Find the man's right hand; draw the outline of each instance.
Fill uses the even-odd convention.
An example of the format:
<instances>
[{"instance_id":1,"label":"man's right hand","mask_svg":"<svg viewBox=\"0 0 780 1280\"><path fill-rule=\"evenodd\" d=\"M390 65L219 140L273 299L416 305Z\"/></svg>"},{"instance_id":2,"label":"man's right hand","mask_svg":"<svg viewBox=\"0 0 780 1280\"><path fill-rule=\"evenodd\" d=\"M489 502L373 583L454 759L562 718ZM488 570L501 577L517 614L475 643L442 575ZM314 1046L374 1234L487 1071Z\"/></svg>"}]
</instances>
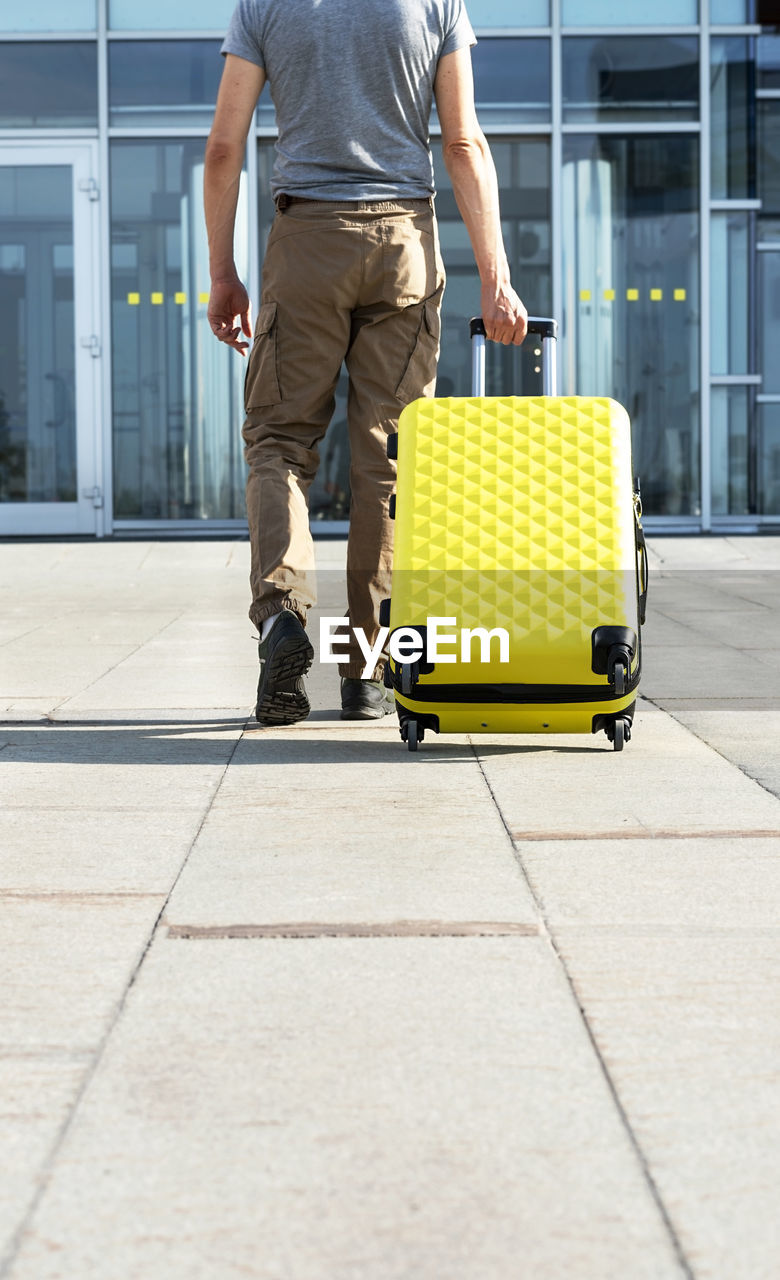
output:
<instances>
[{"instance_id":1,"label":"man's right hand","mask_svg":"<svg viewBox=\"0 0 780 1280\"><path fill-rule=\"evenodd\" d=\"M219 340L245 356L249 343L240 341L241 334L249 338L253 337L250 313L250 299L244 286L237 276L230 280L216 280L212 281L208 312L208 319L213 333Z\"/></svg>"},{"instance_id":2,"label":"man's right hand","mask_svg":"<svg viewBox=\"0 0 780 1280\"><path fill-rule=\"evenodd\" d=\"M526 336L528 317L525 306L510 284L499 286L483 284L481 291L481 313L485 326L487 339L506 345L520 345Z\"/></svg>"}]
</instances>

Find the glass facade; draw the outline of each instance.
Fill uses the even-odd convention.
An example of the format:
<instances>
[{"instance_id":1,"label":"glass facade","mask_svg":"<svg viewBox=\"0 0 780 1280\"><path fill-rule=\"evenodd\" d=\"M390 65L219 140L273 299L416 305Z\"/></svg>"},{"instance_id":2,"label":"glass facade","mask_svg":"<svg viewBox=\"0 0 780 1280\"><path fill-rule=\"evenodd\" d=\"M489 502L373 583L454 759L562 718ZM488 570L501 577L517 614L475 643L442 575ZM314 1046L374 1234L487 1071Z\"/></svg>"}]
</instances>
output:
<instances>
[{"instance_id":1,"label":"glass facade","mask_svg":"<svg viewBox=\"0 0 780 1280\"><path fill-rule=\"evenodd\" d=\"M61 0L37 0L34 6L23 6L8 4L0 8L0 32L17 33L46 33L56 31L94 31L97 26L97 0L69 0L66 4Z\"/></svg>"},{"instance_id":2,"label":"glass facade","mask_svg":"<svg viewBox=\"0 0 780 1280\"><path fill-rule=\"evenodd\" d=\"M768 0L660 0L651 8L630 0L466 0L479 41L473 52L476 101L499 174L504 236L516 286L531 312L559 319L561 392L615 396L629 411L650 529L756 528L780 523L780 373L774 350L780 326L780 9ZM94 494L95 529L217 529L243 520L242 393L244 362L214 341L206 320L208 273L202 206L203 153L222 69L218 46L236 0L41 0L28 14L6 5L0 17L0 423L0 533L14 533L14 510L27 503L55 512ZM440 237L447 272L438 394L468 393L470 370L467 318L478 308L479 279L443 161L435 114L432 127ZM273 214L269 191L274 136L273 113L266 89L247 150L236 235L237 263L257 307L263 248ZM346 378L342 378L310 506L316 528L343 528L349 514ZM488 386L496 394L533 394L541 386L534 345L508 349L488 344ZM91 148L92 173L52 161L52 146ZM90 431L100 472L85 484L83 466ZM92 278L80 280L91 254Z\"/></svg>"},{"instance_id":3,"label":"glass facade","mask_svg":"<svg viewBox=\"0 0 780 1280\"><path fill-rule=\"evenodd\" d=\"M237 427L242 417L242 364L214 341L206 319L209 284L207 247L202 213L203 149L200 139L175 142L115 140L111 156L111 281L112 285L114 513L118 519L230 519L243 514L243 468ZM248 261L248 222L245 180L238 208L236 243L238 270L246 277Z\"/></svg>"},{"instance_id":4,"label":"glass facade","mask_svg":"<svg viewBox=\"0 0 780 1280\"><path fill-rule=\"evenodd\" d=\"M14 166L0 168L0 453L0 503L67 502L76 496L76 429L74 385L74 277L72 184L70 170L64 166Z\"/></svg>"},{"instance_id":5,"label":"glass facade","mask_svg":"<svg viewBox=\"0 0 780 1280\"><path fill-rule=\"evenodd\" d=\"M565 139L563 155L564 276L566 328L563 354L566 388L587 395L611 395L628 408L632 421L635 467L642 479L643 504L649 513L691 517L700 514L699 465L699 348L698 279L699 173L698 138L683 134L626 136L573 135Z\"/></svg>"},{"instance_id":6,"label":"glass facade","mask_svg":"<svg viewBox=\"0 0 780 1280\"><path fill-rule=\"evenodd\" d=\"M98 122L98 88L97 49L94 42L10 42L0 46L0 128L71 128L96 127Z\"/></svg>"}]
</instances>

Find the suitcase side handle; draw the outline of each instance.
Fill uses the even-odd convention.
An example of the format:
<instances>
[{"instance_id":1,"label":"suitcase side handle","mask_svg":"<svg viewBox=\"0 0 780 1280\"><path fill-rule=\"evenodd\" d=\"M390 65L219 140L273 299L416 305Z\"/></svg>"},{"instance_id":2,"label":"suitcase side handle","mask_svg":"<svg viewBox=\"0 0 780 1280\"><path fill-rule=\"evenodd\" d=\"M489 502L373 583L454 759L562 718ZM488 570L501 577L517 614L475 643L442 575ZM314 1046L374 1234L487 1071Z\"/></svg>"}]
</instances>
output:
<instances>
[{"instance_id":1,"label":"suitcase side handle","mask_svg":"<svg viewBox=\"0 0 780 1280\"><path fill-rule=\"evenodd\" d=\"M529 317L527 333L541 338L542 371L543 377L543 395L557 395L557 368L556 355L557 323L553 318ZM485 396L485 351L486 333L483 317L473 317L470 321L470 334L472 342L472 396Z\"/></svg>"}]
</instances>

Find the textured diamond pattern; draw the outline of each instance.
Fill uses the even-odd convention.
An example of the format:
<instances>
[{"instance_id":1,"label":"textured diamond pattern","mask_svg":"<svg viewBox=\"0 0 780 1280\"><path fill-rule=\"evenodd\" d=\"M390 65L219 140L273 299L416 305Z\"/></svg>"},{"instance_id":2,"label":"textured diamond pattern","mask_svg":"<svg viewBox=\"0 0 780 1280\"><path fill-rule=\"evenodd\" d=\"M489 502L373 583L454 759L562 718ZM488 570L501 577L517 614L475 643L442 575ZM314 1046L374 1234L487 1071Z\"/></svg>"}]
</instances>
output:
<instances>
[{"instance_id":1,"label":"textured diamond pattern","mask_svg":"<svg viewBox=\"0 0 780 1280\"><path fill-rule=\"evenodd\" d=\"M420 624L431 615L456 616L459 626L503 626L511 631L511 663L500 668L502 680L585 682L595 679L590 670L590 633L599 624L627 625L637 630L630 429L626 412L612 400L576 397L419 400L405 409L399 425L399 464L391 625ZM448 681L479 679L473 665L457 663L446 669Z\"/></svg>"}]
</instances>

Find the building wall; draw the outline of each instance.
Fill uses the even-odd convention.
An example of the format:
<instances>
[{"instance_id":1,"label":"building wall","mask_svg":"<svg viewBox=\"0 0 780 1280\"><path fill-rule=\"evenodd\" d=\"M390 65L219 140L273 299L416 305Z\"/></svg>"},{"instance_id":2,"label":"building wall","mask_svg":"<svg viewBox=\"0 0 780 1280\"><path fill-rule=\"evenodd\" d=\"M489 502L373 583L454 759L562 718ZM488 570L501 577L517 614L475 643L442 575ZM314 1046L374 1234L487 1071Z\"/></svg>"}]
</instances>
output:
<instances>
[{"instance_id":1,"label":"building wall","mask_svg":"<svg viewBox=\"0 0 780 1280\"><path fill-rule=\"evenodd\" d=\"M741 0L658 0L651 11L637 0L470 0L469 11L480 40L474 53L478 109L499 169L505 237L516 285L531 311L560 319L562 391L616 396L632 414L635 459L651 528L757 528L780 523L780 364L774 355L780 306L780 34L780 5ZM221 69L218 47L234 0L40 0L30 14L0 13L0 390L0 532L102 532L131 528L222 528L243 518L243 464L240 445L243 362L213 340L206 321L208 274L201 198L203 151ZM466 319L478 306L478 278L441 158L433 120L438 215L447 273L439 395L467 393L470 368ZM273 145L273 116L266 90L248 151L237 226L237 262L257 299L262 250L272 215L268 185ZM344 380L312 499L312 521L324 528L349 516ZM488 387L497 394L533 394L540 385L534 347L516 351L489 346Z\"/></svg>"}]
</instances>

